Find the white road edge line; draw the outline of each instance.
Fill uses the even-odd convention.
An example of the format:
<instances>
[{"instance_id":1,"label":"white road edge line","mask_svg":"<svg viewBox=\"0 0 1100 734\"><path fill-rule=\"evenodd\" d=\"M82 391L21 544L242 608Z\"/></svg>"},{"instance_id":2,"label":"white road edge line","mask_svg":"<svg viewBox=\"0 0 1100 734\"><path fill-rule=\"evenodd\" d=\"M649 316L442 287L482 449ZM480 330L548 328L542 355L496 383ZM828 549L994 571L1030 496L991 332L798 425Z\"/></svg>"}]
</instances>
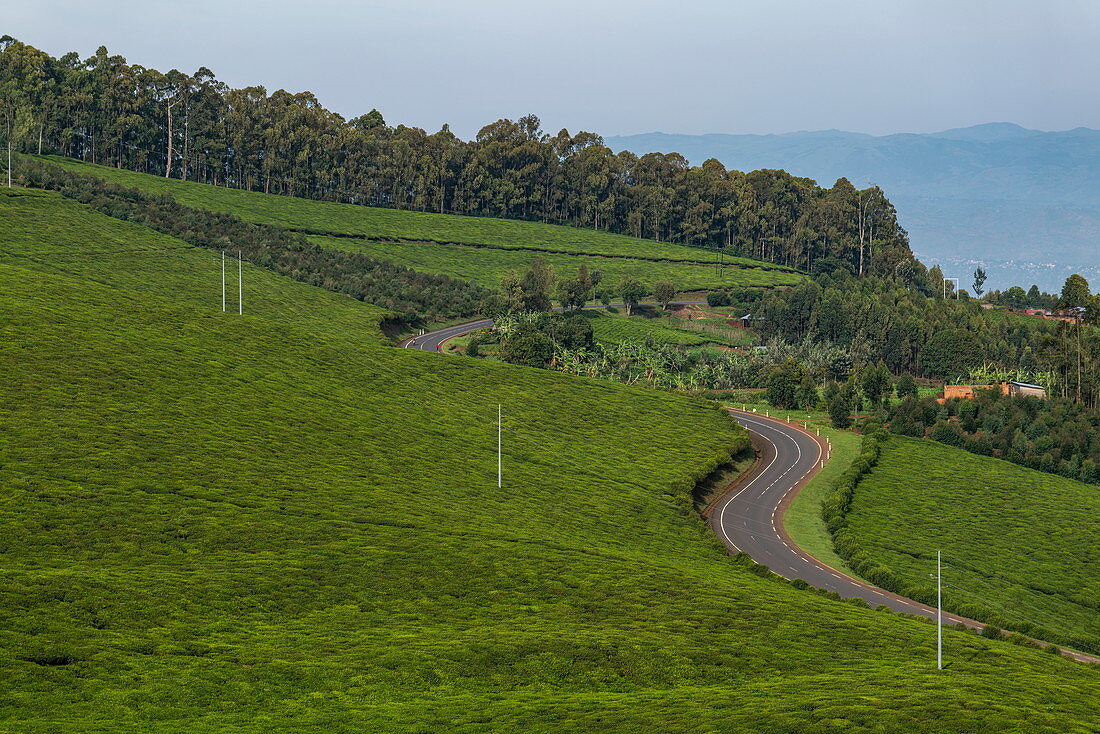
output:
<instances>
[{"instance_id":1,"label":"white road edge line","mask_svg":"<svg viewBox=\"0 0 1100 734\"><path fill-rule=\"evenodd\" d=\"M734 550L741 552L740 549L729 536L725 528L725 512L729 505L734 500L752 486L760 477L765 475L778 458L778 447L767 436L757 433L771 444L775 450L775 454L772 459L766 467L744 487L731 497L725 499L719 517L719 528L723 536Z\"/></svg>"}]
</instances>

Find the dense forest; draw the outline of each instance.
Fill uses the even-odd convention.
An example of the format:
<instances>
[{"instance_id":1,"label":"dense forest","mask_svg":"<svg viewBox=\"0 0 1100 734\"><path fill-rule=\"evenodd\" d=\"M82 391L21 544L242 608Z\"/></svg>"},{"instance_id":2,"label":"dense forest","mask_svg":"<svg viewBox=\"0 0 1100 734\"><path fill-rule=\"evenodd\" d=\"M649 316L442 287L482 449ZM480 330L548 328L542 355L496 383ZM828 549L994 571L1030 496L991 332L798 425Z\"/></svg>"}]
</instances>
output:
<instances>
[{"instance_id":1,"label":"dense forest","mask_svg":"<svg viewBox=\"0 0 1100 734\"><path fill-rule=\"evenodd\" d=\"M981 454L997 456L1034 469L1055 473L1089 483L1100 481L1097 467L1100 462L1100 412L1062 398L1008 397L996 389L980 391L974 400L949 399L942 406L930 397L919 401L911 397L893 405L888 413L890 429L893 433L929 438Z\"/></svg>"},{"instance_id":2,"label":"dense forest","mask_svg":"<svg viewBox=\"0 0 1100 734\"><path fill-rule=\"evenodd\" d=\"M1013 286L1003 291L997 290L991 291L983 297L986 302L1014 309L1033 308L1047 309L1049 310L1059 308L1059 299L1057 295L1041 292L1036 285L1032 285L1028 291L1019 286Z\"/></svg>"},{"instance_id":3,"label":"dense forest","mask_svg":"<svg viewBox=\"0 0 1100 734\"><path fill-rule=\"evenodd\" d=\"M969 381L975 372L993 364L1022 375L1044 373L1046 386L1056 395L1071 397L1091 406L1100 404L1100 334L1095 327L986 310L978 300L941 298L942 277L935 266L926 272L914 269L909 276L884 279L875 277L856 279L843 270L771 295L759 308L758 328L764 335L797 343L845 346L850 362L841 366L856 370L881 360L893 374L910 374L956 381ZM840 370L829 377L841 378Z\"/></svg>"},{"instance_id":4,"label":"dense forest","mask_svg":"<svg viewBox=\"0 0 1100 734\"><path fill-rule=\"evenodd\" d=\"M1038 382L1047 387L1052 397L1069 399L1094 410L1100 403L1100 332L1092 324L1050 320L986 308L974 298L942 298L942 277L937 268L916 267L894 278L858 277L843 268L794 287L765 294L742 290L710 292L707 303L747 312L766 342L756 350L708 353L682 345L632 341L606 345L592 342L590 327L585 337L574 322L567 328L545 313L556 299L564 309L581 307L593 296L593 276L583 269L575 279L560 279L539 258L525 273L510 273L482 309L498 317L496 335L506 361L673 389L706 390L764 388L767 401L780 408L828 409L838 427L848 426L853 412L889 406L885 399L896 390L899 398L918 396L914 375L954 382L985 384L1014 380ZM645 286L626 279L609 293L628 305L637 302ZM1073 275L1061 297L1042 294L1045 299L1066 303L1073 286L1081 288L1077 300L1095 304L1084 279ZM895 387L892 375L901 375Z\"/></svg>"},{"instance_id":5,"label":"dense forest","mask_svg":"<svg viewBox=\"0 0 1100 734\"><path fill-rule=\"evenodd\" d=\"M715 159L693 167L679 154L612 152L598 135L589 132L546 134L536 116L499 120L482 128L472 141L462 141L445 126L436 133L402 125L390 126L376 110L349 120L323 106L310 92L268 91L260 86L232 89L204 67L191 74L145 68L101 48L87 60L72 52L56 58L4 35L0 42L0 132L15 151L59 154L98 163L211 184L366 205L563 223L725 251L816 272L843 264L858 274L890 275L911 258L907 234L897 221L895 209L878 186L860 190L843 178L827 189L779 170L728 171Z\"/></svg>"}]
</instances>

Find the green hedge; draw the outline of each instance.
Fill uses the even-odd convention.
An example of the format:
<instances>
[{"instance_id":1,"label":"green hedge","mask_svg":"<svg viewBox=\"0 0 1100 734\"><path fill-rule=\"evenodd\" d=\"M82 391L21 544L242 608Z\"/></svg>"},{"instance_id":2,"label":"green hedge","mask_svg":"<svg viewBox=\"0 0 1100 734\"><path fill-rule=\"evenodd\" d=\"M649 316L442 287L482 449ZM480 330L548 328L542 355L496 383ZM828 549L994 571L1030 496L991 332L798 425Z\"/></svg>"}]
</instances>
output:
<instances>
[{"instance_id":1,"label":"green hedge","mask_svg":"<svg viewBox=\"0 0 1100 734\"><path fill-rule=\"evenodd\" d=\"M837 480L832 492L822 505L822 517L832 538L835 551L857 575L879 587L922 603L935 604L937 591L931 585L910 585L891 569L880 563L860 545L859 541L848 528L847 514L854 499L856 489L861 479L873 470L880 457L883 442L887 440L889 433L883 429L879 429L864 436L860 455L846 472Z\"/></svg>"}]
</instances>

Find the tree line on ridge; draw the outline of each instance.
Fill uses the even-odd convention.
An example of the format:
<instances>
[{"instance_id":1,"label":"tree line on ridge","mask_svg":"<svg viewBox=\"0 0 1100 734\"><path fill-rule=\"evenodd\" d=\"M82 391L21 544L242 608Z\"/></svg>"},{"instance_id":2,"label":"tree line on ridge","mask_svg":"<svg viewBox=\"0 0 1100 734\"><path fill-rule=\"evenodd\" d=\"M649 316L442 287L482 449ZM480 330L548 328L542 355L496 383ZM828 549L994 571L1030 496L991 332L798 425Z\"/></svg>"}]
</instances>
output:
<instances>
[{"instance_id":1,"label":"tree line on ridge","mask_svg":"<svg viewBox=\"0 0 1100 734\"><path fill-rule=\"evenodd\" d=\"M0 132L17 152L55 153L96 163L182 179L288 195L377 206L560 223L713 249L816 272L843 264L858 274L888 275L911 258L906 231L898 224L894 207L877 185L861 190L842 177L830 189L780 170L734 171L713 159L694 167L680 154L612 152L594 132L546 134L535 116L499 120L483 127L472 141L463 141L445 126L435 134L416 127L388 124L376 110L349 120L326 108L309 92L268 91L259 85L233 90L204 67L189 75L175 70L165 73L128 62L102 48L85 60L73 51L56 58L5 35L0 41Z\"/></svg>"}]
</instances>

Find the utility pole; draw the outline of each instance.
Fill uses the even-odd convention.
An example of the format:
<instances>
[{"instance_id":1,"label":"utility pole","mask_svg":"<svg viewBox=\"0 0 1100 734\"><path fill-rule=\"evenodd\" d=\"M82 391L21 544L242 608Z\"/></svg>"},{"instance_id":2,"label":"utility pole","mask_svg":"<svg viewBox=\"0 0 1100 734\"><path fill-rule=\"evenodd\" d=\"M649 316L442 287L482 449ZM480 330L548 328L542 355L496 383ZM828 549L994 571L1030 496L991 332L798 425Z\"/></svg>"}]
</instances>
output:
<instances>
[{"instance_id":1,"label":"utility pole","mask_svg":"<svg viewBox=\"0 0 1100 734\"><path fill-rule=\"evenodd\" d=\"M241 251L238 251L239 289L239 314L243 316L243 261Z\"/></svg>"},{"instance_id":2,"label":"utility pole","mask_svg":"<svg viewBox=\"0 0 1100 734\"><path fill-rule=\"evenodd\" d=\"M221 260L221 309L224 313L226 310L226 290L225 267L225 252L223 249Z\"/></svg>"},{"instance_id":3,"label":"utility pole","mask_svg":"<svg viewBox=\"0 0 1100 734\"><path fill-rule=\"evenodd\" d=\"M12 109L8 109L6 120L6 136L7 158L7 187L12 189L12 121L11 117L12 113Z\"/></svg>"},{"instance_id":4,"label":"utility pole","mask_svg":"<svg viewBox=\"0 0 1100 734\"><path fill-rule=\"evenodd\" d=\"M172 166L173 150L173 123L172 108L178 100L173 96L170 101L167 101L167 154L165 178L170 178Z\"/></svg>"},{"instance_id":5,"label":"utility pole","mask_svg":"<svg viewBox=\"0 0 1100 734\"><path fill-rule=\"evenodd\" d=\"M1082 315L1078 313L1077 318L1077 402L1081 403L1081 371L1085 369L1085 361L1081 354L1081 319Z\"/></svg>"},{"instance_id":6,"label":"utility pole","mask_svg":"<svg viewBox=\"0 0 1100 734\"><path fill-rule=\"evenodd\" d=\"M941 564L941 551L937 550L937 667L941 671L943 667L942 650L942 587Z\"/></svg>"},{"instance_id":7,"label":"utility pole","mask_svg":"<svg viewBox=\"0 0 1100 734\"><path fill-rule=\"evenodd\" d=\"M502 408L500 404L498 404L498 484L498 488L502 488Z\"/></svg>"}]
</instances>

